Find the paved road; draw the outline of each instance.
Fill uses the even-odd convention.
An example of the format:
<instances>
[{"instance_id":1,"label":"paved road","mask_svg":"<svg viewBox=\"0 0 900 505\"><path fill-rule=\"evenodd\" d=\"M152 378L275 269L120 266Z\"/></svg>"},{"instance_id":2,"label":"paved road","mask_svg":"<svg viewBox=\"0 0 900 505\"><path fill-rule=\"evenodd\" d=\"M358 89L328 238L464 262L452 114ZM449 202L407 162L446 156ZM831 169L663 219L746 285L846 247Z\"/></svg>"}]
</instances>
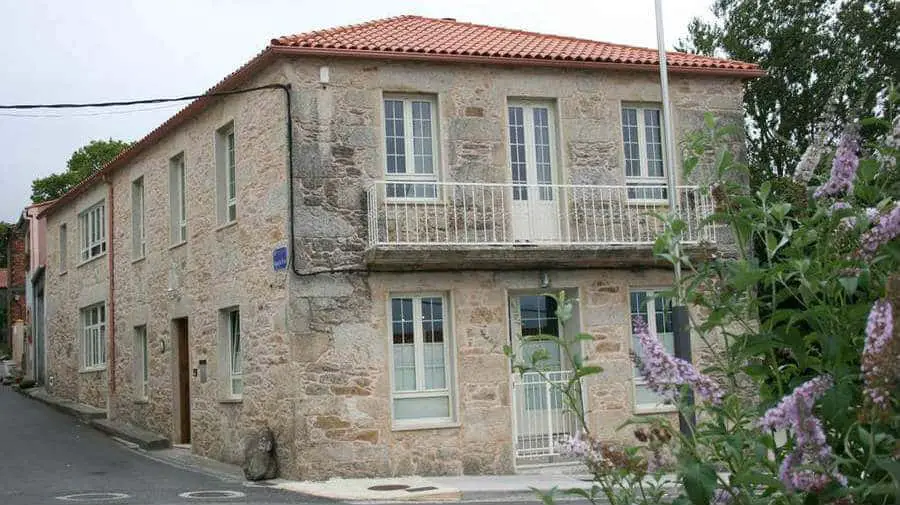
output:
<instances>
[{"instance_id":1,"label":"paved road","mask_svg":"<svg viewBox=\"0 0 900 505\"><path fill-rule=\"evenodd\" d=\"M271 489L246 487L240 480L223 477L219 478L169 465L146 457L64 414L23 396L5 386L0 386L0 505L96 505L187 505L201 503L205 505L222 504L323 504L327 501L290 492ZM182 498L179 493L210 490L233 491L245 494L236 498ZM111 495L72 496L86 493L121 493L128 496L116 499ZM59 499L69 495L71 500Z\"/></svg>"},{"instance_id":2,"label":"paved road","mask_svg":"<svg viewBox=\"0 0 900 505\"><path fill-rule=\"evenodd\" d=\"M23 396L6 386L0 386L0 505L252 505L305 504L326 505L334 502L301 494L262 487L247 487L242 480L224 475L215 477L208 470L198 471L171 464L141 452L130 449L105 435L41 403ZM242 494L232 498L198 497L194 498L180 497L181 492L222 491ZM470 505L506 505L523 502L520 497L482 502L464 500ZM565 505L576 503L566 500Z\"/></svg>"}]
</instances>

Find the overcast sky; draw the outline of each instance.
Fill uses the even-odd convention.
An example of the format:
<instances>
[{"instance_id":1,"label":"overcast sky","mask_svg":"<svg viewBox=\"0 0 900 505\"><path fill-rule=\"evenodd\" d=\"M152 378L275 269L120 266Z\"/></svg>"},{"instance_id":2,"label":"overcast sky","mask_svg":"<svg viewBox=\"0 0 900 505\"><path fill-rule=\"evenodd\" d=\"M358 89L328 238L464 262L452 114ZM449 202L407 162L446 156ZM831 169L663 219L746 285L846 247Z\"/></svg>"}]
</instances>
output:
<instances>
[{"instance_id":1,"label":"overcast sky","mask_svg":"<svg viewBox=\"0 0 900 505\"><path fill-rule=\"evenodd\" d=\"M385 0L314 0L0 0L0 104L106 101L199 94L262 50L273 37L404 14L417 14L432 17L451 17L465 21L649 47L657 45L652 0ZM35 178L62 171L72 151L94 139L137 140L177 111L184 103L115 109L83 109L67 112L40 110L16 112L0 111L0 220L17 220L22 208L29 203L30 183ZM667 46L671 49L693 16L708 17L711 0L663 0Z\"/></svg>"}]
</instances>

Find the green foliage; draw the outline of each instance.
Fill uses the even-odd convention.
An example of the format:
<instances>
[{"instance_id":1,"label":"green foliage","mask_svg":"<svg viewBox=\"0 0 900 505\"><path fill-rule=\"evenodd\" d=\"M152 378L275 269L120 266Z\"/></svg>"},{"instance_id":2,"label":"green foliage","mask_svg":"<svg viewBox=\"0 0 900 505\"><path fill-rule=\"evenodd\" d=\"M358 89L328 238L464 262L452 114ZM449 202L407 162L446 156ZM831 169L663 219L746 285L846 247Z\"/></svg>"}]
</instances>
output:
<instances>
[{"instance_id":1,"label":"green foliage","mask_svg":"<svg viewBox=\"0 0 900 505\"><path fill-rule=\"evenodd\" d=\"M14 224L0 221L0 268L6 268L8 265L8 246L10 231L13 228Z\"/></svg>"},{"instance_id":2,"label":"green foliage","mask_svg":"<svg viewBox=\"0 0 900 505\"><path fill-rule=\"evenodd\" d=\"M698 420L685 435L666 419L636 418L619 428L649 423L653 437L635 435L644 444L618 448L595 441L584 460L597 484L589 491L567 491L592 503L645 504L664 501L658 484L664 471L674 474L679 485L673 503L699 505L714 503L795 505L825 503L887 504L900 502L900 385L894 377L894 393L887 409L867 401L860 367L868 315L874 301L885 298L889 277L900 271L900 238L882 245L873 259L858 255L861 235L872 227L867 208L884 212L900 204L895 187L900 150L886 142L866 145L851 193L841 198L849 208L832 208L833 198L814 199L809 189L782 177L761 182L755 189L732 176L747 173L747 166L725 153L728 133L709 115L703 129L686 142L685 167L699 166L701 158L711 162L717 181L703 190L713 194L717 208L708 223L730 231L737 245L732 256L692 262L680 242L685 223L674 215L659 215L666 227L653 246L657 256L675 266L675 298L691 308L691 329L705 358L703 373L717 381L727 392L720 404L689 402L686 385L674 403L683 418ZM800 467L804 470L847 477L846 487L834 479L809 493L786 487L781 468L797 444L792 431L771 434L758 426L761 416L801 384L827 373L835 383L813 407L834 457ZM561 390L580 391L585 378L600 370L572 357L575 378ZM542 357L523 364L507 349L518 372L540 370ZM581 417L584 436L591 441L582 404L572 395L571 408ZM571 301L560 295L561 314L571 316ZM665 453L675 459L669 465L650 468ZM582 340L561 338L559 344L574 350ZM553 493L543 495L546 504L553 502Z\"/></svg>"},{"instance_id":3,"label":"green foliage","mask_svg":"<svg viewBox=\"0 0 900 505\"><path fill-rule=\"evenodd\" d=\"M108 140L95 140L75 151L67 162L67 168L65 172L52 174L43 178L35 179L32 183L32 193L31 198L33 203L38 203L58 198L80 182L100 169L126 149L133 143L110 139Z\"/></svg>"},{"instance_id":4,"label":"green foliage","mask_svg":"<svg viewBox=\"0 0 900 505\"><path fill-rule=\"evenodd\" d=\"M711 24L695 18L688 26L689 36L677 44L679 50L733 58L759 64L769 75L749 81L745 88L744 106L748 121L749 156L757 184L770 175L783 176L791 174L799 158L811 141L814 129L820 124L833 134L851 119L893 106L884 93L891 82L900 84L900 8L895 0L715 0L713 7L714 20ZM863 132L875 136L876 131Z\"/></svg>"}]
</instances>

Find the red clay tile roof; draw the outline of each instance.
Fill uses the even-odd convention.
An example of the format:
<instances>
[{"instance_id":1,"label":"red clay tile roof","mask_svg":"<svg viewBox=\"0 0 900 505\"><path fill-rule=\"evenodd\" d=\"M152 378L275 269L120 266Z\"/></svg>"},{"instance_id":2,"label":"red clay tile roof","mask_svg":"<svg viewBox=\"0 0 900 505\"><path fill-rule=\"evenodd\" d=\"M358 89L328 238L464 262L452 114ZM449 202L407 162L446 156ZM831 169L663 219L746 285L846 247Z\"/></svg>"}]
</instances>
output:
<instances>
[{"instance_id":1,"label":"red clay tile roof","mask_svg":"<svg viewBox=\"0 0 900 505\"><path fill-rule=\"evenodd\" d=\"M270 46L208 90L204 94L234 90L280 55L310 55L464 61L482 63L614 68L651 70L659 64L657 50L453 21L406 15L341 27L272 39ZM198 114L215 101L215 97L203 97L195 100L108 163L102 168L41 210L38 217L49 215L111 172L126 164L171 131ZM682 53L668 52L669 71L676 72L712 73L748 78L764 75L764 71L754 64Z\"/></svg>"},{"instance_id":2,"label":"red clay tile roof","mask_svg":"<svg viewBox=\"0 0 900 505\"><path fill-rule=\"evenodd\" d=\"M513 60L546 60L564 62L585 62L636 65L659 65L658 50L637 47L460 22L449 19L435 19L410 15L406 15L353 25L277 38L271 41L272 45L327 50L334 53L360 51L393 54L421 55L422 57L463 56ZM683 53L669 52L667 62L674 72L682 68L727 70L748 73L761 73L755 64Z\"/></svg>"},{"instance_id":3,"label":"red clay tile roof","mask_svg":"<svg viewBox=\"0 0 900 505\"><path fill-rule=\"evenodd\" d=\"M8 269L4 268L0 269L0 288L8 288Z\"/></svg>"}]
</instances>

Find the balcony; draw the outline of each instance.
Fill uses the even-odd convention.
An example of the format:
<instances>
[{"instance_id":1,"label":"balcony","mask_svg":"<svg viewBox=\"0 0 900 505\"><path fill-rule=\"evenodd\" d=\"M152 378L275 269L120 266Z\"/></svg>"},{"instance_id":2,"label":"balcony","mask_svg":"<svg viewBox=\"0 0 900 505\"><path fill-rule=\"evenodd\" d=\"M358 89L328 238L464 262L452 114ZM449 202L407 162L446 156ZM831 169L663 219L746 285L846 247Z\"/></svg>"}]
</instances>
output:
<instances>
[{"instance_id":1,"label":"balcony","mask_svg":"<svg viewBox=\"0 0 900 505\"><path fill-rule=\"evenodd\" d=\"M655 239L663 230L663 224L654 214L668 212L667 186L524 185L509 183L474 183L377 181L367 191L369 236L367 258L373 269L404 270L459 268L509 268L634 266L656 264L651 251ZM687 224L683 243L692 250L706 250L716 242L715 229L704 222L714 208L711 197L694 186L678 186L675 191L677 211Z\"/></svg>"}]
</instances>

